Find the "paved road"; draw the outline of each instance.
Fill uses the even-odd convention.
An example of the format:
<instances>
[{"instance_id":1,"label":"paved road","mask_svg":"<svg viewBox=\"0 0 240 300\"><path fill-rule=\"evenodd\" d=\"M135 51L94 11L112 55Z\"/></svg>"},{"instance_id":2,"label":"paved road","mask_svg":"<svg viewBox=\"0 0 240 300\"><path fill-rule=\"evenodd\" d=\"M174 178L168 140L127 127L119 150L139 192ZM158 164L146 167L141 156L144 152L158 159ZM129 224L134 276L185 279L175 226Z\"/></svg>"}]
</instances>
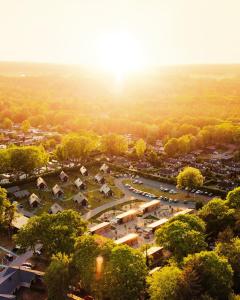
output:
<instances>
[{"instance_id":1,"label":"paved road","mask_svg":"<svg viewBox=\"0 0 240 300\"><path fill-rule=\"evenodd\" d=\"M117 205L123 204L132 200L135 198L145 201L150 201L152 200L144 196L133 193L135 192L130 191L126 188L122 182L123 180L128 178L119 178L114 180L114 182L117 187L123 191L125 195L121 199L112 201L96 208L83 215L84 220L88 220L92 218L102 212L111 208L112 208ZM146 187L147 186L159 189L160 185L176 190L175 186L173 185L161 183L153 180L142 178L140 178L140 179ZM183 207L183 203L171 203L171 206L176 207ZM184 207L189 208L193 208L195 207L194 203L187 203L189 204L184 204ZM162 203L166 205L166 202L162 201Z\"/></svg>"}]
</instances>

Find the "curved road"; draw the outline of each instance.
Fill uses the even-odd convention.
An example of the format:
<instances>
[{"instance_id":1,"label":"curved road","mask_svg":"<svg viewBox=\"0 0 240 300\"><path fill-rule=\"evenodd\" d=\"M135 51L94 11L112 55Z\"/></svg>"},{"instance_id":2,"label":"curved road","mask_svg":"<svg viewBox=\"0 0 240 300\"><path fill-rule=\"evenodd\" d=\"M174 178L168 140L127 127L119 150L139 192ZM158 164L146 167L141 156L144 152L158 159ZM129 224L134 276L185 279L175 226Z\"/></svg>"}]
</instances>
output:
<instances>
[{"instance_id":1,"label":"curved road","mask_svg":"<svg viewBox=\"0 0 240 300\"><path fill-rule=\"evenodd\" d=\"M123 204L132 200L135 198L145 201L150 201L152 200L144 196L133 193L135 192L130 191L126 188L122 182L124 180L130 178L119 178L114 180L115 185L124 192L124 197L120 198L122 199L112 201L105 204L94 209L83 215L84 220L88 220L92 218L102 212L109 209L114 207L114 206ZM160 185L175 189L175 186L158 182L159 181L149 180L151 179L140 178L144 185L158 189ZM171 206L179 207L183 207L183 203L171 203ZM184 207L189 208L194 208L194 204L192 203L187 203L189 204L184 204ZM167 205L165 201L161 202L166 205Z\"/></svg>"}]
</instances>

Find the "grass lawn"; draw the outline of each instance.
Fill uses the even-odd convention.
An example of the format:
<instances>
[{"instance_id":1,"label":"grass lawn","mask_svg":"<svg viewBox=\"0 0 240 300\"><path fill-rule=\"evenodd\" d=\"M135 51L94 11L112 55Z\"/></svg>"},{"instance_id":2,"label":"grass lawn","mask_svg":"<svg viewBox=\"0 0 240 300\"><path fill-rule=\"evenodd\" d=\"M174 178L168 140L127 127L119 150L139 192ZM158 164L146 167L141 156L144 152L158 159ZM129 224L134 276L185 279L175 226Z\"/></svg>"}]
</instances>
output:
<instances>
[{"instance_id":1,"label":"grass lawn","mask_svg":"<svg viewBox=\"0 0 240 300\"><path fill-rule=\"evenodd\" d=\"M66 172L69 177L68 183L64 183L55 175L51 176L43 177L47 184L49 189L48 191L42 191L38 190L36 186L36 182L28 183L20 186L20 189L27 189L30 193L34 193L40 197L41 201L41 205L37 208L31 208L28 202L28 198L22 199L17 202L21 203L26 210L38 215L49 210L53 203L57 202L65 209L73 209L78 211L84 214L88 211L73 202L72 197L80 191L73 184L75 180L79 177L86 183L87 188L81 191L87 198L91 207L91 209L95 208L115 199L118 199L124 196L123 192L117 188L114 184L114 178L108 174L104 174L105 179L107 184L110 186L114 193L113 197L104 197L104 195L100 193L99 188L100 190L101 185L95 182L94 177L98 172L98 168L94 167L89 170L89 176L82 176L79 171L71 171ZM51 190L56 183L63 189L64 193L64 199L54 199Z\"/></svg>"},{"instance_id":2,"label":"grass lawn","mask_svg":"<svg viewBox=\"0 0 240 300\"><path fill-rule=\"evenodd\" d=\"M133 184L132 181L133 180L127 179L122 182L125 184L129 184L135 188L140 190L146 192L154 194L159 197L159 196L163 196L174 199L178 199L180 201L184 201L184 200L196 202L197 201L202 201L203 203L207 203L209 200L209 198L202 195L190 194L188 197L188 194L184 191L178 190L178 193L176 194L172 194L165 192L159 190L145 185L143 184Z\"/></svg>"}]
</instances>

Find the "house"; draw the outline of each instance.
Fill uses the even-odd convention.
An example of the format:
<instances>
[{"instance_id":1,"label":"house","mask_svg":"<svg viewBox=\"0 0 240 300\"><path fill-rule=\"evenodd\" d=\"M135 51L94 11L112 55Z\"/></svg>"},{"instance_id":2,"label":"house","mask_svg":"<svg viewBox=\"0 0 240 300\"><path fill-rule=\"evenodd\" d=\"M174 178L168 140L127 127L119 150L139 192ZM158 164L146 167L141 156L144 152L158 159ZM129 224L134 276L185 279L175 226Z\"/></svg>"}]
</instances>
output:
<instances>
[{"instance_id":1,"label":"house","mask_svg":"<svg viewBox=\"0 0 240 300\"><path fill-rule=\"evenodd\" d=\"M68 180L68 175L63 171L62 170L59 176L61 181L63 182L67 182Z\"/></svg>"},{"instance_id":2,"label":"house","mask_svg":"<svg viewBox=\"0 0 240 300\"><path fill-rule=\"evenodd\" d=\"M125 244L131 246L133 246L137 244L138 242L138 234L134 233L129 233L131 234L128 234L123 237L116 240L115 241L116 244L118 245Z\"/></svg>"},{"instance_id":3,"label":"house","mask_svg":"<svg viewBox=\"0 0 240 300\"><path fill-rule=\"evenodd\" d=\"M13 193L13 194L16 198L21 199L29 196L30 194L31 193L27 190L20 190Z\"/></svg>"},{"instance_id":4,"label":"house","mask_svg":"<svg viewBox=\"0 0 240 300\"><path fill-rule=\"evenodd\" d=\"M79 193L73 196L73 200L76 204L77 203L82 206L85 207L88 205L88 201L86 197L80 192Z\"/></svg>"},{"instance_id":5,"label":"house","mask_svg":"<svg viewBox=\"0 0 240 300\"><path fill-rule=\"evenodd\" d=\"M156 232L154 231L157 230L159 228L169 220L167 218L163 218L161 219L156 221L152 223L147 225L147 228L151 229L152 232Z\"/></svg>"},{"instance_id":6,"label":"house","mask_svg":"<svg viewBox=\"0 0 240 300\"><path fill-rule=\"evenodd\" d=\"M56 214L60 212L63 212L64 209L58 204L56 203L54 203L51 207L49 211L50 214Z\"/></svg>"},{"instance_id":7,"label":"house","mask_svg":"<svg viewBox=\"0 0 240 300\"><path fill-rule=\"evenodd\" d=\"M38 207L38 206L41 202L41 200L36 194L32 193L29 198L29 204L32 208L34 207Z\"/></svg>"},{"instance_id":8,"label":"house","mask_svg":"<svg viewBox=\"0 0 240 300\"><path fill-rule=\"evenodd\" d=\"M106 184L105 184L101 186L100 191L102 193L107 197L109 197L113 195L113 193L110 187Z\"/></svg>"},{"instance_id":9,"label":"house","mask_svg":"<svg viewBox=\"0 0 240 300\"><path fill-rule=\"evenodd\" d=\"M12 222L11 227L16 231L17 231L27 224L29 219L30 218L28 218L25 216L21 214L16 214L15 217Z\"/></svg>"},{"instance_id":10,"label":"house","mask_svg":"<svg viewBox=\"0 0 240 300\"><path fill-rule=\"evenodd\" d=\"M163 253L163 249L164 251L163 247L157 246L153 246L148 249L147 250L146 255L147 259L151 261L151 266L152 266L156 265L163 256L164 255Z\"/></svg>"},{"instance_id":11,"label":"house","mask_svg":"<svg viewBox=\"0 0 240 300\"><path fill-rule=\"evenodd\" d=\"M103 222L94 226L89 229L91 234L102 234L106 232L108 229L109 231L111 227L111 223L109 222Z\"/></svg>"},{"instance_id":12,"label":"house","mask_svg":"<svg viewBox=\"0 0 240 300\"><path fill-rule=\"evenodd\" d=\"M61 198L64 194L63 190L61 188L57 183L52 189L52 194L53 192L54 197L59 198Z\"/></svg>"},{"instance_id":13,"label":"house","mask_svg":"<svg viewBox=\"0 0 240 300\"><path fill-rule=\"evenodd\" d=\"M136 218L138 213L138 210L134 209L132 209L120 214L115 217L115 220L116 218L118 224L121 224L126 223Z\"/></svg>"},{"instance_id":14,"label":"house","mask_svg":"<svg viewBox=\"0 0 240 300\"><path fill-rule=\"evenodd\" d=\"M140 212L143 214L154 211L155 210L160 207L161 203L160 204L160 200L154 200L150 201L140 205L139 208Z\"/></svg>"},{"instance_id":15,"label":"house","mask_svg":"<svg viewBox=\"0 0 240 300\"><path fill-rule=\"evenodd\" d=\"M100 174L98 172L97 176L96 174L94 178L96 182L100 184L104 184L105 182L105 181L104 177Z\"/></svg>"},{"instance_id":16,"label":"house","mask_svg":"<svg viewBox=\"0 0 240 300\"><path fill-rule=\"evenodd\" d=\"M48 187L46 183L42 177L38 177L37 182L37 188L41 190L47 190Z\"/></svg>"},{"instance_id":17,"label":"house","mask_svg":"<svg viewBox=\"0 0 240 300\"><path fill-rule=\"evenodd\" d=\"M20 191L20 190L19 186L13 186L8 188L7 189L7 193L8 197L14 194L15 192Z\"/></svg>"},{"instance_id":18,"label":"house","mask_svg":"<svg viewBox=\"0 0 240 300\"><path fill-rule=\"evenodd\" d=\"M44 273L39 271L31 270L21 267L8 267L3 271L1 272L0 277L0 300L5 300L9 299L16 300L17 298L16 293L21 287L30 288L32 284L38 280L42 277Z\"/></svg>"},{"instance_id":19,"label":"house","mask_svg":"<svg viewBox=\"0 0 240 300\"><path fill-rule=\"evenodd\" d=\"M85 188L85 184L83 182L80 178L78 178L74 181L74 185L79 189L84 189Z\"/></svg>"},{"instance_id":20,"label":"house","mask_svg":"<svg viewBox=\"0 0 240 300\"><path fill-rule=\"evenodd\" d=\"M174 213L174 217L179 215L192 214L194 211L194 209L186 208L188 209L181 210L178 212Z\"/></svg>"},{"instance_id":21,"label":"house","mask_svg":"<svg viewBox=\"0 0 240 300\"><path fill-rule=\"evenodd\" d=\"M110 170L108 166L104 163L100 168L100 171L106 173L110 173Z\"/></svg>"},{"instance_id":22,"label":"house","mask_svg":"<svg viewBox=\"0 0 240 300\"><path fill-rule=\"evenodd\" d=\"M84 176L88 176L88 172L86 168L83 166L80 168L80 173Z\"/></svg>"}]
</instances>

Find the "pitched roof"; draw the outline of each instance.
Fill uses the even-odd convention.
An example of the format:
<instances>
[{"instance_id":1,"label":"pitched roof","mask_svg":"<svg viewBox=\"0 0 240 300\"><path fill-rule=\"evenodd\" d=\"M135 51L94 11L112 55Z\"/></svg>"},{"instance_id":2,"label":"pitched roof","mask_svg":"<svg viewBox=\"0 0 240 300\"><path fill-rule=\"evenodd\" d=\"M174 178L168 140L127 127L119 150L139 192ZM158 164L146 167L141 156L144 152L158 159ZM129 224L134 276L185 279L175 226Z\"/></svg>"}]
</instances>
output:
<instances>
[{"instance_id":1,"label":"pitched roof","mask_svg":"<svg viewBox=\"0 0 240 300\"><path fill-rule=\"evenodd\" d=\"M105 163L100 167L100 171L102 171L107 172L109 168Z\"/></svg>"},{"instance_id":2,"label":"pitched roof","mask_svg":"<svg viewBox=\"0 0 240 300\"><path fill-rule=\"evenodd\" d=\"M39 184L44 184L46 187L47 185L45 181L42 177L38 177L37 180L37 186L41 185Z\"/></svg>"},{"instance_id":3,"label":"pitched roof","mask_svg":"<svg viewBox=\"0 0 240 300\"><path fill-rule=\"evenodd\" d=\"M8 193L13 193L19 191L20 190L19 186L14 186L7 188L7 190Z\"/></svg>"},{"instance_id":4,"label":"pitched roof","mask_svg":"<svg viewBox=\"0 0 240 300\"><path fill-rule=\"evenodd\" d=\"M96 174L94 178L99 182L103 179L105 178L101 175L103 174L97 173L99 174Z\"/></svg>"},{"instance_id":5,"label":"pitched roof","mask_svg":"<svg viewBox=\"0 0 240 300\"><path fill-rule=\"evenodd\" d=\"M59 176L62 181L64 178L68 178L68 175L63 171L62 170Z\"/></svg>"},{"instance_id":6,"label":"pitched roof","mask_svg":"<svg viewBox=\"0 0 240 300\"><path fill-rule=\"evenodd\" d=\"M87 198L80 192L79 193L73 196L73 200L79 203L80 205L84 199L85 200L87 201Z\"/></svg>"},{"instance_id":7,"label":"pitched roof","mask_svg":"<svg viewBox=\"0 0 240 300\"><path fill-rule=\"evenodd\" d=\"M21 191L17 191L12 194L17 198L21 198L28 197L30 194L31 193L27 190L19 190Z\"/></svg>"},{"instance_id":8,"label":"pitched roof","mask_svg":"<svg viewBox=\"0 0 240 300\"><path fill-rule=\"evenodd\" d=\"M20 229L25 225L26 225L29 219L30 218L28 218L21 214L17 214L19 215L16 215L12 222L12 227L17 228L15 229Z\"/></svg>"},{"instance_id":9,"label":"pitched roof","mask_svg":"<svg viewBox=\"0 0 240 300\"><path fill-rule=\"evenodd\" d=\"M57 183L52 189L52 190L55 195L59 192L62 192L63 194L63 191L59 185Z\"/></svg>"},{"instance_id":10,"label":"pitched roof","mask_svg":"<svg viewBox=\"0 0 240 300\"><path fill-rule=\"evenodd\" d=\"M41 200L36 194L32 193L29 198L29 204L31 205L35 202L36 202L40 203L41 201Z\"/></svg>"},{"instance_id":11,"label":"pitched roof","mask_svg":"<svg viewBox=\"0 0 240 300\"><path fill-rule=\"evenodd\" d=\"M77 187L81 187L79 186L83 185L83 181L79 178L77 178L74 182L74 183Z\"/></svg>"},{"instance_id":12,"label":"pitched roof","mask_svg":"<svg viewBox=\"0 0 240 300\"><path fill-rule=\"evenodd\" d=\"M87 172L87 170L83 165L80 169L81 174L83 174Z\"/></svg>"},{"instance_id":13,"label":"pitched roof","mask_svg":"<svg viewBox=\"0 0 240 300\"><path fill-rule=\"evenodd\" d=\"M62 212L64 210L59 204L55 203L51 206L50 210L52 213L53 214L57 214L58 212Z\"/></svg>"},{"instance_id":14,"label":"pitched roof","mask_svg":"<svg viewBox=\"0 0 240 300\"><path fill-rule=\"evenodd\" d=\"M102 193L106 194L111 191L110 187L106 184L105 184L101 186L100 191L100 192L104 192Z\"/></svg>"}]
</instances>

